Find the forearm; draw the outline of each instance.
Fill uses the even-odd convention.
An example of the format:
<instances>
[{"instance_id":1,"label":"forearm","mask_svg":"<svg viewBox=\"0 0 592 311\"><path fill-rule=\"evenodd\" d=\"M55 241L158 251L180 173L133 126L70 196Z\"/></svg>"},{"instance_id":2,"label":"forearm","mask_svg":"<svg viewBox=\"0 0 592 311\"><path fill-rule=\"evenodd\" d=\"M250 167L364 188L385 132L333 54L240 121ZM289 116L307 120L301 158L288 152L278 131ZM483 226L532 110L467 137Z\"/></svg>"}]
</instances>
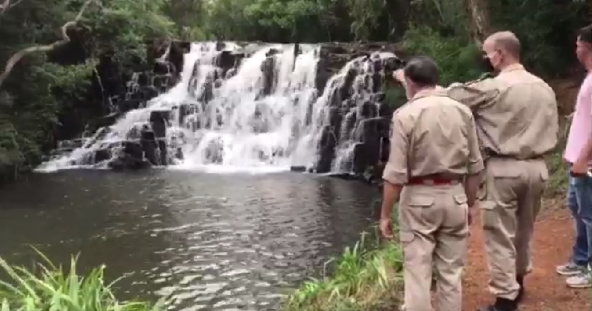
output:
<instances>
[{"instance_id":1,"label":"forearm","mask_svg":"<svg viewBox=\"0 0 592 311\"><path fill-rule=\"evenodd\" d=\"M467 176L464 182L464 187L467 198L467 203L470 207L474 206L477 200L477 194L478 192L481 179L481 174L472 174Z\"/></svg>"},{"instance_id":2,"label":"forearm","mask_svg":"<svg viewBox=\"0 0 592 311\"><path fill-rule=\"evenodd\" d=\"M485 80L477 81L470 83L466 83L462 84L458 83L453 83L446 88L448 96L453 99L469 107L473 110L479 109L494 102L494 101L500 93L492 79L487 79Z\"/></svg>"},{"instance_id":3,"label":"forearm","mask_svg":"<svg viewBox=\"0 0 592 311\"><path fill-rule=\"evenodd\" d=\"M389 182L385 181L383 187L383 197L381 209L381 219L392 219L393 208L399 199L400 193L402 189L402 185L393 184Z\"/></svg>"}]
</instances>

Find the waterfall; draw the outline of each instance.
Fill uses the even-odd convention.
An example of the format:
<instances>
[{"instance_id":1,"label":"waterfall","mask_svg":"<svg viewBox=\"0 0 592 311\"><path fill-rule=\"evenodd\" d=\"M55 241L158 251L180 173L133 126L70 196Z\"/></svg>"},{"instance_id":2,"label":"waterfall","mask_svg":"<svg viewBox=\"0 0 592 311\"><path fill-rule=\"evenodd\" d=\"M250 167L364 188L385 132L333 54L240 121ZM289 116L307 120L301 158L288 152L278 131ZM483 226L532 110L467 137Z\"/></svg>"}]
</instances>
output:
<instances>
[{"instance_id":1,"label":"waterfall","mask_svg":"<svg viewBox=\"0 0 592 311\"><path fill-rule=\"evenodd\" d=\"M367 62L365 57L359 57L348 63L341 74L345 77L346 73L355 67L357 73L353 79L351 85L352 97L354 105L349 104L349 109L344 116L346 120L351 119L356 117L367 118L377 115L380 108L380 101L375 98L376 91L381 88L385 78L384 75L383 66L375 66L376 62ZM356 145L356 133L352 129L352 122L342 122L339 131L340 136L337 144L335 153L336 155L331 170L335 172L350 172L353 168L354 153ZM379 64L384 65L384 62L396 56L392 53L380 52L372 54L373 58L378 60ZM380 79L373 79L377 77Z\"/></svg>"},{"instance_id":2,"label":"waterfall","mask_svg":"<svg viewBox=\"0 0 592 311\"><path fill-rule=\"evenodd\" d=\"M112 168L149 165L168 165L180 169L195 169L218 172L250 171L257 172L281 171L296 167L321 171L353 171L355 146L365 143L363 135L356 134L356 128L366 119L377 118L380 105L379 93L384 83L385 62L397 58L393 53L379 52L357 57L350 61L336 74L332 75L320 91L318 75L322 54L321 45L287 44L241 45L230 42L192 43L189 53L185 54L182 69L177 85L120 116L109 125L101 127L88 137L84 137L81 146L55 156L42 164L37 170L45 172L71 168ZM139 89L137 73L127 84L126 101ZM163 64L170 49L158 61Z\"/></svg>"}]
</instances>

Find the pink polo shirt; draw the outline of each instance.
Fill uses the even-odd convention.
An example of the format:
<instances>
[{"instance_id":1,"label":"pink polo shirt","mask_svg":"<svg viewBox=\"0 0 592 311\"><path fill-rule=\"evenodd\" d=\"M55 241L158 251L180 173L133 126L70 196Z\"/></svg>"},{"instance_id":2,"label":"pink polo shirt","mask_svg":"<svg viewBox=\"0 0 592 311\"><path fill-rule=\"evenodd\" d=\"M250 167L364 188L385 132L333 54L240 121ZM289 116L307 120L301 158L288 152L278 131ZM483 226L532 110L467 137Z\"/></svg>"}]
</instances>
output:
<instances>
[{"instance_id":1,"label":"pink polo shirt","mask_svg":"<svg viewBox=\"0 0 592 311\"><path fill-rule=\"evenodd\" d=\"M571 125L564 155L565 160L570 163L574 163L579 156L588 139L590 139L592 135L592 73L589 73L586 77L580 88Z\"/></svg>"}]
</instances>

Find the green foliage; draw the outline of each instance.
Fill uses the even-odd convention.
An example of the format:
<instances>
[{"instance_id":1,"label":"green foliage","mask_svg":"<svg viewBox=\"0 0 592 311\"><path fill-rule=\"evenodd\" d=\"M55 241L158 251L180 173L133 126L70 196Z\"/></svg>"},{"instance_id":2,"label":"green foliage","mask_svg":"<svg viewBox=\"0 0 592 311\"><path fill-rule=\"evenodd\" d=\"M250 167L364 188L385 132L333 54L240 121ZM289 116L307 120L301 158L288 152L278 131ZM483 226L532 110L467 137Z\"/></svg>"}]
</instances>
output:
<instances>
[{"instance_id":1,"label":"green foliage","mask_svg":"<svg viewBox=\"0 0 592 311\"><path fill-rule=\"evenodd\" d=\"M107 54L111 54L114 61L124 64L133 62L137 59L145 62L146 54L146 39L165 38L172 38L174 24L162 11L166 2L162 0L140 1L110 0L104 2L103 7L95 7L87 18L85 25L89 30L89 39L87 43L87 49L96 57Z\"/></svg>"},{"instance_id":2,"label":"green foliage","mask_svg":"<svg viewBox=\"0 0 592 311\"><path fill-rule=\"evenodd\" d=\"M390 25L388 21L394 19L394 13L386 9L386 0L349 0L345 1L327 0L246 0L239 1L224 0L210 1L205 5L207 14L204 25L212 39L236 40L251 40L281 42L289 41L312 42L339 40L343 41L354 40L365 40L384 37L379 33L388 33Z\"/></svg>"},{"instance_id":3,"label":"green foliage","mask_svg":"<svg viewBox=\"0 0 592 311\"><path fill-rule=\"evenodd\" d=\"M556 77L566 72L575 63L574 52L576 35L578 29L592 22L589 16L592 11L591 2L575 1L558 2L546 0L526 0L517 5L502 1L489 2L492 18L492 22L497 29L509 28L520 38L524 53L524 61L528 68L546 76Z\"/></svg>"},{"instance_id":4,"label":"green foliage","mask_svg":"<svg viewBox=\"0 0 592 311\"><path fill-rule=\"evenodd\" d=\"M400 107L406 103L407 101L406 95L404 90L402 87L398 87L390 84L386 84L385 87L385 102L394 110L398 109Z\"/></svg>"},{"instance_id":5,"label":"green foliage","mask_svg":"<svg viewBox=\"0 0 592 311\"><path fill-rule=\"evenodd\" d=\"M374 310L385 307L394 308L398 302L401 283L401 278L399 274L402 268L402 250L398 244L388 243L381 245L376 227L373 227L376 241L368 241L369 232L362 233L361 240L352 247L346 247L343 253L327 262L325 266L333 267L331 272L324 271L321 279L313 279L304 283L284 301L283 310L290 311L295 311Z\"/></svg>"},{"instance_id":6,"label":"green foliage","mask_svg":"<svg viewBox=\"0 0 592 311\"><path fill-rule=\"evenodd\" d=\"M474 79L481 75L475 61L479 52L470 38L470 26L465 1L456 0L217 0L98 0L89 6L80 22L68 32L73 41L68 47L79 46L75 56L55 60L55 55L29 54L20 61L0 91L0 176L26 169L37 162L44 147L54 144L53 132L61 126L58 121L65 111L71 111L80 106L99 106L102 99L88 98L99 60L110 59L125 74L145 65L148 43L161 39L258 41L277 42L366 41L403 40L405 49L412 54L426 54L436 59L441 68L441 84ZM592 2L575 0L562 3L546 0L526 0L517 5L506 1L486 2L493 30L506 29L514 31L522 41L526 66L543 77L560 76L570 72L577 63L573 51L576 29L591 22ZM4 64L14 53L25 47L48 44L61 39L61 26L76 17L85 0L25 0L0 15L0 63ZM401 104L404 94L389 85L386 90L387 101L395 107Z\"/></svg>"},{"instance_id":7,"label":"green foliage","mask_svg":"<svg viewBox=\"0 0 592 311\"><path fill-rule=\"evenodd\" d=\"M30 169L40 160L44 146L53 142L54 129L59 127L59 115L73 107L77 103L88 101L87 97L99 58L107 56L113 61L125 67L132 67L145 62L148 40L175 37L175 22L163 11L169 0L136 1L118 0L101 0L90 4L78 25L69 30L68 34L75 43L82 46L82 59L67 59L49 63L47 55L33 52L21 59L0 90L0 180L18 175L20 171ZM16 52L26 47L50 44L61 39L61 26L78 15L85 0L26 0L5 12L0 16L0 62L4 63Z\"/></svg>"},{"instance_id":8,"label":"green foliage","mask_svg":"<svg viewBox=\"0 0 592 311\"><path fill-rule=\"evenodd\" d=\"M246 19L254 21L259 27L271 29L276 29L278 37L283 37L287 39L293 38L296 34L299 24L303 24L311 16L316 16L318 13L318 5L314 2L302 0L288 1L266 0L253 1L253 2L245 7L244 15Z\"/></svg>"},{"instance_id":9,"label":"green foliage","mask_svg":"<svg viewBox=\"0 0 592 311\"><path fill-rule=\"evenodd\" d=\"M164 13L175 23L180 40L194 41L203 40L206 36L204 29L203 31L204 20L206 16L206 6L204 2L200 0L173 0L165 2L163 9Z\"/></svg>"},{"instance_id":10,"label":"green foliage","mask_svg":"<svg viewBox=\"0 0 592 311\"><path fill-rule=\"evenodd\" d=\"M480 54L479 49L473 44L461 39L453 37L447 37L440 34L432 29L422 26L418 26L409 29L406 33L404 39L404 48L414 54L423 54L434 58L440 67L440 81L441 85L445 86L453 82L462 82L478 78L483 72L478 68L476 60Z\"/></svg>"},{"instance_id":11,"label":"green foliage","mask_svg":"<svg viewBox=\"0 0 592 311\"><path fill-rule=\"evenodd\" d=\"M571 118L567 117L561 117L559 124L560 128L558 143L554 152L547 156L546 160L549 173L549 179L545 195L552 198L565 195L569 185L569 179L567 178L568 172L568 168L563 157L563 153L570 127L571 122Z\"/></svg>"},{"instance_id":12,"label":"green foliage","mask_svg":"<svg viewBox=\"0 0 592 311\"><path fill-rule=\"evenodd\" d=\"M372 31L379 26L379 19L383 13L386 6L385 0L348 0L348 5L351 9L351 15L352 19L351 26L351 32L353 33L355 40L361 40L369 38Z\"/></svg>"},{"instance_id":13,"label":"green foliage","mask_svg":"<svg viewBox=\"0 0 592 311\"><path fill-rule=\"evenodd\" d=\"M8 275L9 279L5 281L0 280L0 311L44 311L48 310L65 311L155 311L162 310L161 306L142 302L121 302L117 300L112 291L112 287L116 283L106 284L104 277L104 266L92 269L86 276L79 275L77 271L77 256L71 258L70 267L67 271L61 266L56 266L44 255L37 251L42 260L32 269L10 265L0 257L0 268Z\"/></svg>"},{"instance_id":14,"label":"green foliage","mask_svg":"<svg viewBox=\"0 0 592 311\"><path fill-rule=\"evenodd\" d=\"M461 39L467 39L469 35L467 24L468 20L466 13L465 2L457 0L420 0L412 2L412 15L411 22L432 29L437 29L451 37L456 37L456 40Z\"/></svg>"}]
</instances>

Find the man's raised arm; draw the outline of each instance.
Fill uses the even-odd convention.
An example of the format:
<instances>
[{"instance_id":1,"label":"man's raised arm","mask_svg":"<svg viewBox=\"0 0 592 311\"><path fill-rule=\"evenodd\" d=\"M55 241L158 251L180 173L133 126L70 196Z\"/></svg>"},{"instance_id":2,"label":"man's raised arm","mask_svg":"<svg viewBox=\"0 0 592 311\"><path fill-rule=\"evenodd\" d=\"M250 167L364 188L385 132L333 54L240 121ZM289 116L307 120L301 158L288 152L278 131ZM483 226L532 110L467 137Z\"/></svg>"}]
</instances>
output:
<instances>
[{"instance_id":1,"label":"man's raised arm","mask_svg":"<svg viewBox=\"0 0 592 311\"><path fill-rule=\"evenodd\" d=\"M473 110L477 110L490 104L493 103L500 93L496 85L496 81L490 77L485 79L463 84L455 83L446 88L448 96L457 101L469 107Z\"/></svg>"}]
</instances>

